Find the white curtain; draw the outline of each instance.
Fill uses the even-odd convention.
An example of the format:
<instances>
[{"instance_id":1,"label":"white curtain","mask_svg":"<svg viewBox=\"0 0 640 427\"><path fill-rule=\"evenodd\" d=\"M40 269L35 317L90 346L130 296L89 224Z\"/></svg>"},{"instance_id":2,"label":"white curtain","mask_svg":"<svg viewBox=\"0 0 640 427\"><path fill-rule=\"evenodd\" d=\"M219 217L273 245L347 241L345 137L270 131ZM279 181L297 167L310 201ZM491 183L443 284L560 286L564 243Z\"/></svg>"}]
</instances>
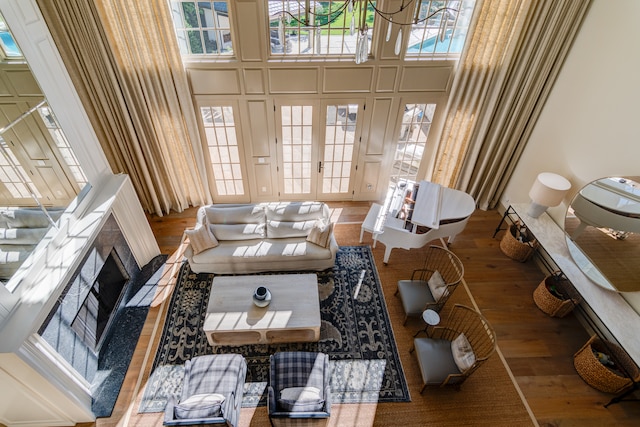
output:
<instances>
[{"instance_id":1,"label":"white curtain","mask_svg":"<svg viewBox=\"0 0 640 427\"><path fill-rule=\"evenodd\" d=\"M434 171L433 181L465 191L472 195L481 209L489 209L495 206L520 156L591 0L547 0L533 1L485 0L478 5L472 37L462 57L450 100L447 117L438 148L438 157Z\"/></svg>"}]
</instances>

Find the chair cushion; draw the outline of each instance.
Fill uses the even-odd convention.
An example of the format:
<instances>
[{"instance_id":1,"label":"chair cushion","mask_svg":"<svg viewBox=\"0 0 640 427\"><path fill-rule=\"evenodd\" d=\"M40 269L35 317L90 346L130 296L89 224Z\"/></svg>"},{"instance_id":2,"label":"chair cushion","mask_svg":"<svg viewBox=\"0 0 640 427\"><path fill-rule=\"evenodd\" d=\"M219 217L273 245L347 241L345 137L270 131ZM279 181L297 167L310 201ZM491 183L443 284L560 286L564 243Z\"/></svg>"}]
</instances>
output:
<instances>
[{"instance_id":1,"label":"chair cushion","mask_svg":"<svg viewBox=\"0 0 640 427\"><path fill-rule=\"evenodd\" d=\"M322 221L317 221L314 225L309 232L306 240L309 242L325 248L329 246L331 240L330 237L333 230L333 223L324 224Z\"/></svg>"},{"instance_id":2,"label":"chair cushion","mask_svg":"<svg viewBox=\"0 0 640 427\"><path fill-rule=\"evenodd\" d=\"M462 332L460 335L451 342L451 349L454 361L462 373L472 367L476 360L475 353L474 355L473 349L467 338Z\"/></svg>"},{"instance_id":3,"label":"chair cushion","mask_svg":"<svg viewBox=\"0 0 640 427\"><path fill-rule=\"evenodd\" d=\"M279 402L281 408L291 412L313 412L323 410L324 402L321 391L316 387L304 386L306 387L291 387L281 390Z\"/></svg>"},{"instance_id":4,"label":"chair cushion","mask_svg":"<svg viewBox=\"0 0 640 427\"><path fill-rule=\"evenodd\" d=\"M432 273L432 274L427 283L429 287L431 293L435 301L439 301L443 297L447 291L447 286L440 272L437 270Z\"/></svg>"},{"instance_id":5,"label":"chair cushion","mask_svg":"<svg viewBox=\"0 0 640 427\"><path fill-rule=\"evenodd\" d=\"M197 356L185 362L185 374L180 401L184 400L193 395L200 394L209 394L214 393L221 394L230 398L235 393L238 382L242 380L242 374L246 369L246 364L244 358L238 354L213 354Z\"/></svg>"},{"instance_id":6,"label":"chair cushion","mask_svg":"<svg viewBox=\"0 0 640 427\"><path fill-rule=\"evenodd\" d=\"M197 254L207 249L216 247L219 243L214 235L210 231L208 226L205 225L192 230L185 230L184 234L185 233L189 239L194 254Z\"/></svg>"},{"instance_id":7,"label":"chair cushion","mask_svg":"<svg viewBox=\"0 0 640 427\"><path fill-rule=\"evenodd\" d=\"M453 359L450 341L442 339L421 338L417 338L413 340L424 384L441 384L449 375L461 373Z\"/></svg>"},{"instance_id":8,"label":"chair cushion","mask_svg":"<svg viewBox=\"0 0 640 427\"><path fill-rule=\"evenodd\" d=\"M415 316L422 313L428 303L434 303L435 301L431 293L426 281L420 280L400 280L398 283L398 288L405 313L410 316Z\"/></svg>"},{"instance_id":9,"label":"chair cushion","mask_svg":"<svg viewBox=\"0 0 640 427\"><path fill-rule=\"evenodd\" d=\"M225 399L224 395L212 393L210 394L199 394L193 395L176 405L174 409L175 417L178 419L194 419L218 417L222 416L222 404Z\"/></svg>"}]
</instances>

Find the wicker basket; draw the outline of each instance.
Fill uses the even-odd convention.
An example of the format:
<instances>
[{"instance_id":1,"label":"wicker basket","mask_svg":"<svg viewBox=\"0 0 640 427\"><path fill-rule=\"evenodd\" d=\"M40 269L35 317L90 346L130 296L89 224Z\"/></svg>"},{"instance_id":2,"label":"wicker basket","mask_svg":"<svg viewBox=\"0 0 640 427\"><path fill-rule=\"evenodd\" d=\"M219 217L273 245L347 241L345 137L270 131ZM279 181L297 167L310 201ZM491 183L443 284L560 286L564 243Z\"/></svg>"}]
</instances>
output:
<instances>
[{"instance_id":1,"label":"wicker basket","mask_svg":"<svg viewBox=\"0 0 640 427\"><path fill-rule=\"evenodd\" d=\"M574 365L577 372L587 384L600 391L617 394L632 386L633 382L640 380L640 371L633 361L622 348L610 342L605 341L594 335L587 342L574 356ZM597 359L593 352L594 350L608 355L614 362L617 367L619 372L615 372L604 365Z\"/></svg>"},{"instance_id":2,"label":"wicker basket","mask_svg":"<svg viewBox=\"0 0 640 427\"><path fill-rule=\"evenodd\" d=\"M581 301L580 297L573 287L569 280L557 274L553 274L546 277L533 292L533 300L540 310L552 317L563 317L570 313ZM556 289L556 293L551 291L552 286Z\"/></svg>"},{"instance_id":3,"label":"wicker basket","mask_svg":"<svg viewBox=\"0 0 640 427\"><path fill-rule=\"evenodd\" d=\"M517 261L524 262L528 260L534 252L537 246L537 240L532 238L529 234L527 229L516 223L511 225L502 238L500 242L500 249L505 255Z\"/></svg>"}]
</instances>

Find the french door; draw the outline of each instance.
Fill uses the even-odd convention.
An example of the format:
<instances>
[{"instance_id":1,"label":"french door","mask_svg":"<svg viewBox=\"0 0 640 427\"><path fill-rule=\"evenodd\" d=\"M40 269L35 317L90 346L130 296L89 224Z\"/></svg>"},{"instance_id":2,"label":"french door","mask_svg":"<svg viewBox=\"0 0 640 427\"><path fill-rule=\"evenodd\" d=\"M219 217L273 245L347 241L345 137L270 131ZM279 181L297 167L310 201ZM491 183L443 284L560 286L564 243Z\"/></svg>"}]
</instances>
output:
<instances>
[{"instance_id":1,"label":"french door","mask_svg":"<svg viewBox=\"0 0 640 427\"><path fill-rule=\"evenodd\" d=\"M278 175L281 199L350 200L353 196L354 178L356 174L364 101L344 100L335 101L325 100L321 102L296 102L276 103L276 127L277 137Z\"/></svg>"}]
</instances>

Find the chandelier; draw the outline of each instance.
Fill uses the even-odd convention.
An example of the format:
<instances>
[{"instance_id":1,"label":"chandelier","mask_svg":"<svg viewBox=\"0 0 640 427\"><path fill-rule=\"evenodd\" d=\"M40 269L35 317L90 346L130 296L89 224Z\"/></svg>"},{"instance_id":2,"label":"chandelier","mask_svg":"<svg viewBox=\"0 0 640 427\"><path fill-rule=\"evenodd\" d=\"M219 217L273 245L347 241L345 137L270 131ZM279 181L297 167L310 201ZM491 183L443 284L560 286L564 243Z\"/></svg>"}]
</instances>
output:
<instances>
[{"instance_id":1,"label":"chandelier","mask_svg":"<svg viewBox=\"0 0 640 427\"><path fill-rule=\"evenodd\" d=\"M285 21L294 21L308 28L319 28L328 26L340 19L349 20L349 30L351 35L356 34L355 62L359 64L368 61L369 43L367 17L370 12L387 23L385 42L389 42L391 38L393 27L398 25L399 29L395 43L395 54L399 55L402 43L403 27L416 25L442 14L438 31L438 36L441 42L445 38L449 23L454 20L460 10L448 6L448 1L434 2L419 0L402 0L398 8L394 10L385 10L378 8L375 0L353 0L320 2L308 0L296 0L286 2L288 6L281 11L278 29L279 38L283 41L284 35ZM321 31L316 31L316 52L319 53ZM413 8L412 20L400 19L407 14L407 8ZM434 10L432 3L445 5ZM422 7L425 6L432 6L430 11ZM458 5L461 2L450 2Z\"/></svg>"}]
</instances>

